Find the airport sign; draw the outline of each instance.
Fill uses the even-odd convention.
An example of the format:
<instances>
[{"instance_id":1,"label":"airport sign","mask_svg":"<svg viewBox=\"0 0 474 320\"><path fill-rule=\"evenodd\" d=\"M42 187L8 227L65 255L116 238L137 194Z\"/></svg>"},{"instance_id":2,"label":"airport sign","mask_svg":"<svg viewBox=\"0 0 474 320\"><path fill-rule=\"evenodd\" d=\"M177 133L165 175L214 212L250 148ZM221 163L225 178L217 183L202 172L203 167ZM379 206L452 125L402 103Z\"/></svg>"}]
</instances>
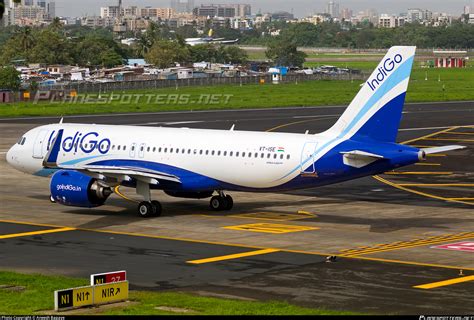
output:
<instances>
[{"instance_id":1,"label":"airport sign","mask_svg":"<svg viewBox=\"0 0 474 320\"><path fill-rule=\"evenodd\" d=\"M129 285L128 281L123 281L117 282L112 283L93 286L94 294L93 293L94 301L94 305L100 304L104 304L116 302L121 301L128 299L129 291Z\"/></svg>"},{"instance_id":2,"label":"airport sign","mask_svg":"<svg viewBox=\"0 0 474 320\"><path fill-rule=\"evenodd\" d=\"M74 308L76 308L93 305L94 304L93 297L93 288L89 286L85 287L72 288L63 290L54 291L55 310Z\"/></svg>"},{"instance_id":3,"label":"airport sign","mask_svg":"<svg viewBox=\"0 0 474 320\"><path fill-rule=\"evenodd\" d=\"M127 280L126 273L125 269L121 271L117 271L105 273L96 274L92 274L90 277L90 285L92 286L101 284L105 284L124 281Z\"/></svg>"}]
</instances>

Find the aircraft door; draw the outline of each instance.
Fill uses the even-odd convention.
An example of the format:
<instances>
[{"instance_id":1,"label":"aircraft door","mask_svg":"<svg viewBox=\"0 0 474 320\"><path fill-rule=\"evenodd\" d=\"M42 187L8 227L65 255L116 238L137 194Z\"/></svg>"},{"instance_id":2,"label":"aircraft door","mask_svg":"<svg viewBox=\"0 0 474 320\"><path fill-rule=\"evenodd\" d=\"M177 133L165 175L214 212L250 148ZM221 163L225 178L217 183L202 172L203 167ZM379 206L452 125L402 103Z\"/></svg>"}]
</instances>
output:
<instances>
[{"instance_id":1,"label":"aircraft door","mask_svg":"<svg viewBox=\"0 0 474 320\"><path fill-rule=\"evenodd\" d=\"M317 145L317 142L307 142L304 146L302 152L300 164L300 170L302 174L314 174L315 172L314 158Z\"/></svg>"},{"instance_id":2,"label":"aircraft door","mask_svg":"<svg viewBox=\"0 0 474 320\"><path fill-rule=\"evenodd\" d=\"M33 148L33 158L41 159L45 156L47 144L47 134L49 130L45 129L41 129L38 134L34 143Z\"/></svg>"},{"instance_id":3,"label":"aircraft door","mask_svg":"<svg viewBox=\"0 0 474 320\"><path fill-rule=\"evenodd\" d=\"M139 157L142 158L144 157L144 154L146 145L147 144L143 143L141 145L140 143L139 153Z\"/></svg>"},{"instance_id":4,"label":"aircraft door","mask_svg":"<svg viewBox=\"0 0 474 320\"><path fill-rule=\"evenodd\" d=\"M137 145L136 143L132 143L130 150L130 157L133 158L135 157L135 153L136 151Z\"/></svg>"}]
</instances>

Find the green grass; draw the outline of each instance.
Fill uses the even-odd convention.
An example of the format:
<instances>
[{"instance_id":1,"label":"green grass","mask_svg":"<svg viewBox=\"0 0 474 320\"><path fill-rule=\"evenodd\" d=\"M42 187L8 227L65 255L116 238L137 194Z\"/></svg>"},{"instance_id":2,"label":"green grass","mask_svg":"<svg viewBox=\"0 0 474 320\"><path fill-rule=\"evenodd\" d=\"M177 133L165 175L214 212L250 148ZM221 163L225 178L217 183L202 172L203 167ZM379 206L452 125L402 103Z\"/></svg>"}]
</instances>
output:
<instances>
[{"instance_id":1,"label":"green grass","mask_svg":"<svg viewBox=\"0 0 474 320\"><path fill-rule=\"evenodd\" d=\"M319 315L323 314L334 315L355 314L349 312L329 311L331 310L305 308L278 301L263 302L243 301L195 296L187 293L138 291L130 291L130 300L136 303L125 307L106 310L99 314L116 315L156 315L177 314L169 311L156 310L156 307L164 306L192 310L193 314L214 315ZM0 289L0 314L20 315L29 315L54 308L53 292L55 290L87 285L89 280L56 276L31 275L8 272L0 272L0 285L8 285L25 286L25 291L11 291Z\"/></svg>"},{"instance_id":2,"label":"green grass","mask_svg":"<svg viewBox=\"0 0 474 320\"><path fill-rule=\"evenodd\" d=\"M31 116L56 116L78 114L176 111L189 110L205 110L302 106L333 105L348 104L360 88L361 80L352 81L308 81L296 83L253 85L226 85L203 87L192 87L170 88L150 90L131 90L122 93L129 95L134 94L144 95L136 102L125 102L113 101L109 103L97 103L97 94L93 94L87 103L60 103L42 102L35 104L28 102L9 104L0 104L0 117ZM474 100L474 67L459 69L449 69L421 68L419 62L416 62L412 74L406 101L411 102L423 102L465 100ZM363 70L368 73L376 67L377 62L363 61L337 62L328 60L316 63L307 63L308 66L333 65ZM148 102L145 94L168 95L169 99ZM214 103L207 103L199 101L201 96L208 97L213 94L220 95ZM185 95L191 102L178 103L172 99L178 94ZM226 95L231 97L226 101Z\"/></svg>"}]
</instances>

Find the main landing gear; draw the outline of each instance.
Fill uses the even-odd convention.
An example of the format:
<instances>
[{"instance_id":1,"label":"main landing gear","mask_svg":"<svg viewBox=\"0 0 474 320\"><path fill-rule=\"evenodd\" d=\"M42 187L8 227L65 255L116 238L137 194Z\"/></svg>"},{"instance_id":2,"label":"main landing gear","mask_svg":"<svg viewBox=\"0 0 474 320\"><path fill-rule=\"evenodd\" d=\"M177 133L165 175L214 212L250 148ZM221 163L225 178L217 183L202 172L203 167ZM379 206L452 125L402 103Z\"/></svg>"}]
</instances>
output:
<instances>
[{"instance_id":1,"label":"main landing gear","mask_svg":"<svg viewBox=\"0 0 474 320\"><path fill-rule=\"evenodd\" d=\"M149 217L156 216L160 216L162 212L162 207L159 201L153 201L147 202L149 201L144 201L139 203L138 208L138 213L140 217L148 218Z\"/></svg>"},{"instance_id":2,"label":"main landing gear","mask_svg":"<svg viewBox=\"0 0 474 320\"><path fill-rule=\"evenodd\" d=\"M233 206L233 199L230 195L226 195L221 191L219 191L219 195L215 196L212 197L210 201L210 208L215 211L231 210Z\"/></svg>"},{"instance_id":3,"label":"main landing gear","mask_svg":"<svg viewBox=\"0 0 474 320\"><path fill-rule=\"evenodd\" d=\"M150 187L149 183L138 181L136 189L137 194L143 196L145 201L139 203L137 210L140 217L146 218L154 216L161 216L162 212L162 207L160 201L151 200Z\"/></svg>"}]
</instances>

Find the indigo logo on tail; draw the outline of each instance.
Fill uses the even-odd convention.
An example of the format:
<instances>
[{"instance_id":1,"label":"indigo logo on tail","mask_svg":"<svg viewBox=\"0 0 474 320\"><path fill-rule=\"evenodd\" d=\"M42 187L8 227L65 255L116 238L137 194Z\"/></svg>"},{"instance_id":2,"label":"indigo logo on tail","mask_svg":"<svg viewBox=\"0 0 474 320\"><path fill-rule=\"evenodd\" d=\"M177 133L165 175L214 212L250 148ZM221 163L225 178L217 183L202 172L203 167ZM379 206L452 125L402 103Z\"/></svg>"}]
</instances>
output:
<instances>
[{"instance_id":1,"label":"indigo logo on tail","mask_svg":"<svg viewBox=\"0 0 474 320\"><path fill-rule=\"evenodd\" d=\"M377 69L378 71L376 75L375 75L373 79L369 79L367 82L372 91L375 91L378 86L382 83L395 68L396 65L401 63L403 59L402 55L398 54L393 57L393 59L389 58L388 58L384 61L382 66Z\"/></svg>"}]
</instances>

